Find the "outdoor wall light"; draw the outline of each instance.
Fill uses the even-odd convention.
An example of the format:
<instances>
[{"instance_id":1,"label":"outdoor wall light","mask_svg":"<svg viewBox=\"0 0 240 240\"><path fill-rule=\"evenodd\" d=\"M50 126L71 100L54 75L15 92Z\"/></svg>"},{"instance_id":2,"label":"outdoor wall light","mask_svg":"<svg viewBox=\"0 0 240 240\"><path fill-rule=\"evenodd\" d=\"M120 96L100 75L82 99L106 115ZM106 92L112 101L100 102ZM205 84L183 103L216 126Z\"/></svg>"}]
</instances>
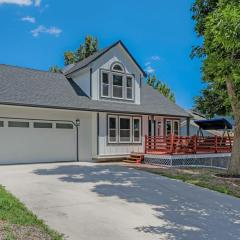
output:
<instances>
[{"instance_id":1,"label":"outdoor wall light","mask_svg":"<svg viewBox=\"0 0 240 240\"><path fill-rule=\"evenodd\" d=\"M76 119L76 125L77 127L80 126L80 120L78 119Z\"/></svg>"}]
</instances>

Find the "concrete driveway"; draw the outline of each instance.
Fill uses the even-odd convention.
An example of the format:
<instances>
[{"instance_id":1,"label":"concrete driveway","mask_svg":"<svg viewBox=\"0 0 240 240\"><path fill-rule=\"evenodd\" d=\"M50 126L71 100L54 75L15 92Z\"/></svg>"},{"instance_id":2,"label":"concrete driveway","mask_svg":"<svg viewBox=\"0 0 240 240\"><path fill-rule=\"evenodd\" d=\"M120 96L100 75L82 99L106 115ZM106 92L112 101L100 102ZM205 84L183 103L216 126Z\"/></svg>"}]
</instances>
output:
<instances>
[{"instance_id":1,"label":"concrete driveway","mask_svg":"<svg viewBox=\"0 0 240 240\"><path fill-rule=\"evenodd\" d=\"M72 163L61 163L57 164L48 164L5 166L0 166L0 183L19 198L35 213L53 228L66 235L67 239L80 240L153 240L159 239L194 240L206 239L211 240L233 240L240 239L240 200L235 198L186 184L179 181L168 179L160 176L114 164Z\"/></svg>"}]
</instances>

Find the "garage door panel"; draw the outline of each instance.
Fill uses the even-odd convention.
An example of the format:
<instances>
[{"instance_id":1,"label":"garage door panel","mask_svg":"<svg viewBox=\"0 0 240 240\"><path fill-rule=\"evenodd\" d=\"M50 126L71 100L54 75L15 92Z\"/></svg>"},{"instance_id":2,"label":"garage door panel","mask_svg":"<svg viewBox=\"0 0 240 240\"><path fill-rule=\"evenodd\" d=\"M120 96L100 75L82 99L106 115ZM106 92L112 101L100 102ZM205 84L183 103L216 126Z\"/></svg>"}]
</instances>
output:
<instances>
[{"instance_id":1,"label":"garage door panel","mask_svg":"<svg viewBox=\"0 0 240 240\"><path fill-rule=\"evenodd\" d=\"M30 122L29 128L13 127L8 127L8 121L5 120L4 127L0 127L0 164L27 163L44 162L67 161L76 161L76 131L75 127L72 129L56 129L56 122L51 122L53 127L51 128L33 128L33 122Z\"/></svg>"}]
</instances>

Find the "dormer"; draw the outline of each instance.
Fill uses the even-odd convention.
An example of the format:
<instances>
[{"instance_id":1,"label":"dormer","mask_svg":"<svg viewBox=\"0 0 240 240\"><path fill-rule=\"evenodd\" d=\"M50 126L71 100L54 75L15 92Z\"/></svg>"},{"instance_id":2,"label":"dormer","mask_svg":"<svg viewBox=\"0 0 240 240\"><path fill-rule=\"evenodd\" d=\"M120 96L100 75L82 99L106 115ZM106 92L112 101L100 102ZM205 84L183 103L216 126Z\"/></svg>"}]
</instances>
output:
<instances>
[{"instance_id":1,"label":"dormer","mask_svg":"<svg viewBox=\"0 0 240 240\"><path fill-rule=\"evenodd\" d=\"M98 52L69 68L65 73L66 76L71 78L91 99L102 101L110 101L136 104L140 104L141 94L141 87L143 79L146 75L140 66L120 40L118 42Z\"/></svg>"}]
</instances>

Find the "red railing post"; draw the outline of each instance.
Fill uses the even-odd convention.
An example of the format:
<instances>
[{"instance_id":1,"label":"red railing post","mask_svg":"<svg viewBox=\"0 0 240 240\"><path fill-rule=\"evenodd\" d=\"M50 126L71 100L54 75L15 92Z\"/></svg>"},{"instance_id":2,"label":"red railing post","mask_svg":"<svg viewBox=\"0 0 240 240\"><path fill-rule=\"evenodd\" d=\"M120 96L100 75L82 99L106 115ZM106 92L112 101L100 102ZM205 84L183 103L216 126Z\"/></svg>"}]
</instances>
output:
<instances>
[{"instance_id":1,"label":"red railing post","mask_svg":"<svg viewBox=\"0 0 240 240\"><path fill-rule=\"evenodd\" d=\"M147 151L147 143L148 139L146 138L148 138L146 134L145 136L145 145L144 152L146 155Z\"/></svg>"},{"instance_id":2,"label":"red railing post","mask_svg":"<svg viewBox=\"0 0 240 240\"><path fill-rule=\"evenodd\" d=\"M215 153L219 152L218 151L217 146L218 140L216 134L215 136L215 143L214 141L215 149Z\"/></svg>"},{"instance_id":3,"label":"red railing post","mask_svg":"<svg viewBox=\"0 0 240 240\"><path fill-rule=\"evenodd\" d=\"M197 151L197 140L198 140L196 135L194 136L193 137L193 147L194 149L193 150L196 155Z\"/></svg>"},{"instance_id":4,"label":"red railing post","mask_svg":"<svg viewBox=\"0 0 240 240\"><path fill-rule=\"evenodd\" d=\"M173 154L174 150L174 134L170 134L170 154Z\"/></svg>"}]
</instances>

